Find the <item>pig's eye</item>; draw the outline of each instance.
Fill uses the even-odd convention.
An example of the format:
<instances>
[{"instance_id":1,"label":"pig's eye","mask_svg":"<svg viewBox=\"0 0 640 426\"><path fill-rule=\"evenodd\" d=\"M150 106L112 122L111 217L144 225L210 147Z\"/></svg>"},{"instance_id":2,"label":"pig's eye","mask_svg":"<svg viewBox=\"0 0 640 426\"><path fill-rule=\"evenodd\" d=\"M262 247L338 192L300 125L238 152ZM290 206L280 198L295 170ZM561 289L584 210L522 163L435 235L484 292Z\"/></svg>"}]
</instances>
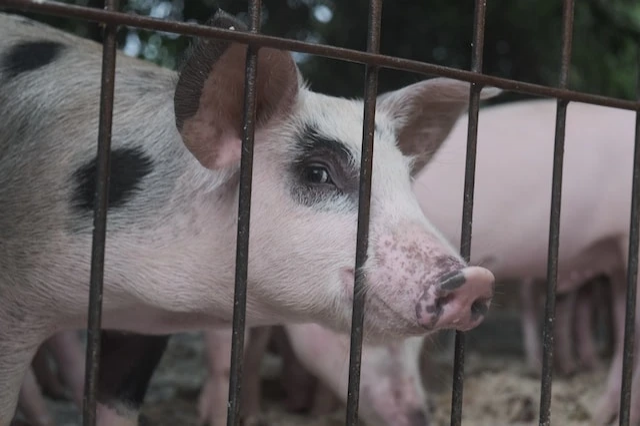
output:
<instances>
[{"instance_id":1,"label":"pig's eye","mask_svg":"<svg viewBox=\"0 0 640 426\"><path fill-rule=\"evenodd\" d=\"M327 168L321 165L314 164L306 167L305 172L305 176L306 180L310 183L317 184L333 184L331 177Z\"/></svg>"}]
</instances>

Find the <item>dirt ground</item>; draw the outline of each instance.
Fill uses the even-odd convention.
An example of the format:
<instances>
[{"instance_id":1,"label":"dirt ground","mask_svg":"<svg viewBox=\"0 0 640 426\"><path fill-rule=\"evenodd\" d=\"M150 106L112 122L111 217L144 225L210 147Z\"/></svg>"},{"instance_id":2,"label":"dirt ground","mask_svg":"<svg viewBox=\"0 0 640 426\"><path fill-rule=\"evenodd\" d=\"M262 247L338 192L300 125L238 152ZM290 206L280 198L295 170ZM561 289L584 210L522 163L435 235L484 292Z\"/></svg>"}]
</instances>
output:
<instances>
[{"instance_id":1,"label":"dirt ground","mask_svg":"<svg viewBox=\"0 0 640 426\"><path fill-rule=\"evenodd\" d=\"M480 349L474 350L472 344L475 339L471 339L465 370L463 425L530 425L537 424L540 382L526 375L522 356L514 355L500 357L491 355ZM173 338L157 372L154 377L143 413L149 419L145 424L162 426L197 425L196 407L198 394L205 374L203 359L203 345L200 334L180 334ZM589 425L589 408L593 407L606 376L604 367L593 373L583 373L571 379L553 379L552 425ZM299 425L322 426L336 426L344 424L345 414L344 408L328 416L313 418L285 413L280 402L284 396L275 379L279 368L279 360L272 356L267 356L263 366L264 388L264 418L269 426L290 426ZM444 350L433 355L431 361L433 366L431 375L425 379L429 394L433 400L435 409L431 420L433 425L447 425L451 401L451 363ZM59 426L75 426L81 423L74 407L67 403L50 403L52 409L56 411Z\"/></svg>"}]
</instances>

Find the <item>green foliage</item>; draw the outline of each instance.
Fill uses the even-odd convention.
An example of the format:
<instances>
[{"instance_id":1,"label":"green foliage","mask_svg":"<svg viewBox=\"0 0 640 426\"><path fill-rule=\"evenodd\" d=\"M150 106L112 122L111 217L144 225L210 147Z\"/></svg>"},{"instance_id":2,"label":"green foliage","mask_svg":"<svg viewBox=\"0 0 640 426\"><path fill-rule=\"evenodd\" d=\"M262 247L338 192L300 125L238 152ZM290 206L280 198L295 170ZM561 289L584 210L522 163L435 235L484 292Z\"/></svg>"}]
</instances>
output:
<instances>
[{"instance_id":1,"label":"green foliage","mask_svg":"<svg viewBox=\"0 0 640 426\"><path fill-rule=\"evenodd\" d=\"M598 94L630 99L635 97L637 61L640 36L640 4L635 0L587 0L576 3L572 60L569 83L570 88ZM562 9L562 0L492 0L487 3L487 8L483 70L487 74L540 84L557 85L560 66ZM384 2L382 22L381 53L463 69L470 69L474 3L442 0L396 0ZM368 0L263 0L263 33L361 50L366 50ZM203 22L219 7L235 15L246 16L247 0L121 0L121 11L167 19ZM298 54L296 59L315 90L348 97L361 96L363 91L364 65ZM119 34L119 44L128 54L145 58L167 67L175 68L190 39L182 36L125 28ZM69 31L100 41L101 33L98 24L42 15L28 15ZM385 91L420 80L426 76L392 70L381 70L378 90ZM69 3L101 7L101 0L65 0ZM502 100L522 98L520 94L511 94Z\"/></svg>"}]
</instances>

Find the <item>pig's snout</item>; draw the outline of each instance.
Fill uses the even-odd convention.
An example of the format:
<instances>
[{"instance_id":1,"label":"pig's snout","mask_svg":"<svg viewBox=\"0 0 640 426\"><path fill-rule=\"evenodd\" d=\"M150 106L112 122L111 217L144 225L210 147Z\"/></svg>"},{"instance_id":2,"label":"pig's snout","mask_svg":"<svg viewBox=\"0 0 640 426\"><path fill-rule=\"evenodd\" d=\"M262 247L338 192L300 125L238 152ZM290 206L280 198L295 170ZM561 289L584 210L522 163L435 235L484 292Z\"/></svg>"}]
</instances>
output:
<instances>
[{"instance_id":1,"label":"pig's snout","mask_svg":"<svg viewBox=\"0 0 640 426\"><path fill-rule=\"evenodd\" d=\"M489 308L492 297L495 278L491 272L483 267L465 267L460 271L455 271L446 274L439 279L439 283L425 289L419 297L416 306L416 315L419 324L429 330L451 328L463 331L470 330L481 323Z\"/></svg>"}]
</instances>

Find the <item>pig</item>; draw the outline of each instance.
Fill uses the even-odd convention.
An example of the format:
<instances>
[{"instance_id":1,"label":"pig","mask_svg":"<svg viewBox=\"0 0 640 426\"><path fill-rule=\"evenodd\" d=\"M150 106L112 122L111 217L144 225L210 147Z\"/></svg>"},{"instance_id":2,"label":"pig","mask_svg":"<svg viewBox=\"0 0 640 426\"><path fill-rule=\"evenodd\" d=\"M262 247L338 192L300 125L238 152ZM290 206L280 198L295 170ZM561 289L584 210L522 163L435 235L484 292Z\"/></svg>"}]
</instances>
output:
<instances>
[{"instance_id":1,"label":"pig","mask_svg":"<svg viewBox=\"0 0 640 426\"><path fill-rule=\"evenodd\" d=\"M98 374L98 420L103 424L135 424L148 384L172 333L229 326L232 320L238 195L244 97L246 44L203 37L195 41L178 73L117 52L105 255L100 370ZM86 325L96 181L101 64L101 46L23 17L2 13L0 17L0 230L0 398L0 426L7 426L14 414L20 387L39 344L57 332L82 328ZM263 46L257 56L255 139L247 288L247 327L314 321L336 331L348 333L352 312L363 111L363 100L331 97L309 90L289 52ZM369 342L388 342L444 329L471 330L483 321L493 297L494 275L485 267L469 266L423 214L410 184L416 171L427 164L469 102L469 83L435 77L379 96L376 108L369 242L366 262L360 270L367 298L363 337ZM206 24L234 31L248 31L244 23L220 10ZM482 99L498 95L500 89L484 88Z\"/></svg>"},{"instance_id":2,"label":"pig","mask_svg":"<svg viewBox=\"0 0 640 426\"><path fill-rule=\"evenodd\" d=\"M347 403L347 395L350 340L348 336L313 323L301 324L287 324L270 331L283 360L282 384L287 394L285 405L289 411L299 412L310 410L316 415L325 414L336 408L339 402ZM423 337L419 336L385 345L364 344L362 353L359 416L367 426L425 426L429 424L429 405L419 370ZM199 402L200 424L215 426L227 424L227 410L231 333L217 330L205 332L207 357L210 374L201 393ZM260 365L259 361L267 348L269 330L261 329L251 329L244 366L242 412L243 420L252 424L260 420ZM256 356L256 351L260 351L260 356Z\"/></svg>"},{"instance_id":3,"label":"pig","mask_svg":"<svg viewBox=\"0 0 640 426\"><path fill-rule=\"evenodd\" d=\"M615 349L606 387L593 414L597 424L604 424L618 412L620 393L625 303L625 281L628 250L632 167L635 114L631 111L571 102L567 110L558 267L558 294L574 291L592 277L604 275L610 278L615 322ZM556 107L554 99L523 101L484 108L479 111L478 143L471 251L471 264L481 264L491 269L497 279L546 279L546 274ZM424 213L456 248L460 240L464 177L464 164L468 119L463 116L458 120L449 136L426 167L418 173L414 183L414 189ZM640 420L640 376L635 365L631 417L635 425Z\"/></svg>"}]
</instances>

